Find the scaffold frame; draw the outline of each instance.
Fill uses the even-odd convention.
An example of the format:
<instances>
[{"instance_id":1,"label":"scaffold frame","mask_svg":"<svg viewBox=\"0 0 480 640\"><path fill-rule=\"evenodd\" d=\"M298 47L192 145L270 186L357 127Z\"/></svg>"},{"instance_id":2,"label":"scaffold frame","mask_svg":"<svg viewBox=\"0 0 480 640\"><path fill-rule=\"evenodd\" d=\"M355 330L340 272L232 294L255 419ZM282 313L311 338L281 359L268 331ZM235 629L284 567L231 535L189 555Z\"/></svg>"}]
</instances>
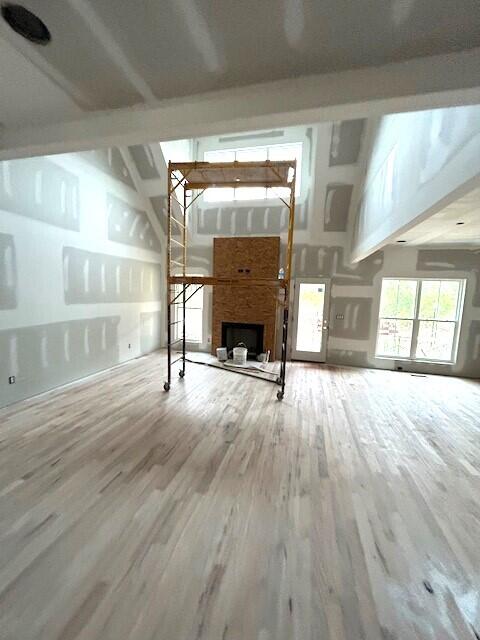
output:
<instances>
[{"instance_id":1,"label":"scaffold frame","mask_svg":"<svg viewBox=\"0 0 480 640\"><path fill-rule=\"evenodd\" d=\"M263 286L276 289L275 297L278 305L283 308L280 368L278 372L261 372L271 375L271 379L248 372L255 377L280 385L277 395L278 400L282 400L285 392L287 351L289 319L290 285L291 281L295 210L296 160L266 161L257 162L228 162L221 163L199 162L168 162L166 286L167 322L167 379L164 384L164 390L169 392L172 382L172 365L181 361L180 378L184 378L186 371L186 305L189 299L203 287L220 285L235 286ZM272 190L288 210L288 230L285 257L284 277L273 278L227 277L190 275L187 268L189 223L192 204L209 188L239 188L243 187L262 187ZM172 348L181 342L180 356L172 360ZM180 337L172 328L181 325ZM181 314L172 313L178 307Z\"/></svg>"}]
</instances>

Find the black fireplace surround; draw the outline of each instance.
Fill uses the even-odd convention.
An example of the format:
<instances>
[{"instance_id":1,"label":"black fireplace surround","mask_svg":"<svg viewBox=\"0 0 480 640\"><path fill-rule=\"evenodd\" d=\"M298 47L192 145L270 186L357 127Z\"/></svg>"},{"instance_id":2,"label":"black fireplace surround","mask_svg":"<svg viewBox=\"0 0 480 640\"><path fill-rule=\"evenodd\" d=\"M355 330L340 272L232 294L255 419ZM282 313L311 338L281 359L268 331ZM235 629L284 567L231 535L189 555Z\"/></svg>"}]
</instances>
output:
<instances>
[{"instance_id":1,"label":"black fireplace surround","mask_svg":"<svg viewBox=\"0 0 480 640\"><path fill-rule=\"evenodd\" d=\"M247 358L254 359L263 351L264 324L242 323L222 322L222 346L226 347L230 358L232 349L240 343L244 343L248 350Z\"/></svg>"}]
</instances>

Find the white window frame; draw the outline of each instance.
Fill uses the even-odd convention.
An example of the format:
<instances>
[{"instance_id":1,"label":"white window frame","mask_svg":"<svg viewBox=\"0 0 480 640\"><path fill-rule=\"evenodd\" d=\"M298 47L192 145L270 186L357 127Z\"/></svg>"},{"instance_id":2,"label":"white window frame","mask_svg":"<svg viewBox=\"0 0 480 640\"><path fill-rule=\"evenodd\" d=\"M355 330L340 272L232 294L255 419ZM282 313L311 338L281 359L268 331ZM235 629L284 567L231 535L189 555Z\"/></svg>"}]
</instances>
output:
<instances>
[{"instance_id":1,"label":"white window frame","mask_svg":"<svg viewBox=\"0 0 480 640\"><path fill-rule=\"evenodd\" d=\"M457 359L459 339L463 315L466 286L466 279L443 277L434 278L396 277L382 277L377 319L375 357L381 359L396 360L440 364L455 364ZM459 292L455 320L432 320L435 322L454 322L455 326L454 337L452 343L451 355L450 359L444 360L429 358L422 358L415 356L417 347L419 327L422 319L418 318L422 287L424 282L441 282L444 281L459 282ZM396 280L413 281L417 282L415 303L414 310L414 317L404 318L396 318L380 315L380 306L383 283L388 280ZM411 343L409 356L383 355L378 350L380 320L404 320L413 322Z\"/></svg>"},{"instance_id":2,"label":"white window frame","mask_svg":"<svg viewBox=\"0 0 480 640\"><path fill-rule=\"evenodd\" d=\"M267 149L267 159L269 159L270 150L274 148L291 146L300 147L300 160L297 164L295 191L296 199L301 195L301 180L303 156L304 148L303 141L297 141L293 141L277 143L250 145L242 147L228 148L219 148L205 149L203 153L203 160L207 162L209 154L218 153L234 153L234 158L236 161L237 153L250 150ZM208 194L208 189L203 196L204 202L212 203L221 202L247 203L250 202L267 202L275 199L275 195L267 197L267 188L265 188L265 196L261 198L239 199L235 197L236 188L233 188L233 197L220 200L208 200L205 194ZM271 188L272 193L275 194L276 188Z\"/></svg>"}]
</instances>

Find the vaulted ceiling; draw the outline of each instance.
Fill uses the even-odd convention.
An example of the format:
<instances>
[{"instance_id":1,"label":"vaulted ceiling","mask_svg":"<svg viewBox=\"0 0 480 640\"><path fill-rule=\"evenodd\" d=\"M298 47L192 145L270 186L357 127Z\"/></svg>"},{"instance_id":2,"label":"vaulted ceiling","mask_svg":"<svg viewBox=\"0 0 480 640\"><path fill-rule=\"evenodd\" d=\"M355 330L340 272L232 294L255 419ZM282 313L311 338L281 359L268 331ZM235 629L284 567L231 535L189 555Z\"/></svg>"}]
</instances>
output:
<instances>
[{"instance_id":1,"label":"vaulted ceiling","mask_svg":"<svg viewBox=\"0 0 480 640\"><path fill-rule=\"evenodd\" d=\"M99 0L25 0L22 4L41 18L50 29L52 40L47 46L33 45L12 31L4 21L0 19L0 122L7 128L66 120L84 112L153 104L160 100L272 80L372 66L480 46L480 3L476 0L458 0L454 3L431 0L363 0L359 2L340 2L336 0L147 0L139 1Z\"/></svg>"}]
</instances>

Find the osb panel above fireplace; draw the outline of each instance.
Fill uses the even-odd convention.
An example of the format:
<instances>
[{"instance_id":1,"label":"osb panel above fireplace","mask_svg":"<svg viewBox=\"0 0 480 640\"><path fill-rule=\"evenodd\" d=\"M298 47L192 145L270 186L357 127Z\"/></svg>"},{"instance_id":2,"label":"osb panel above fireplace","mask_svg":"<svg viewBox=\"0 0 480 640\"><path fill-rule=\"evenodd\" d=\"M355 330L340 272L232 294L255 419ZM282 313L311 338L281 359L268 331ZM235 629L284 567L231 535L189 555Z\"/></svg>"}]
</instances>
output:
<instances>
[{"instance_id":1,"label":"osb panel above fireplace","mask_svg":"<svg viewBox=\"0 0 480 640\"><path fill-rule=\"evenodd\" d=\"M277 278L279 269L280 237L241 237L239 238L214 238L214 277L245 277L246 286L237 286L217 285L213 289L212 338L212 353L215 353L217 347L222 346L222 322L256 323L264 325L264 350L270 350L272 355L275 354L276 318L276 302L277 288L261 286L248 286L248 280L258 278Z\"/></svg>"}]
</instances>

